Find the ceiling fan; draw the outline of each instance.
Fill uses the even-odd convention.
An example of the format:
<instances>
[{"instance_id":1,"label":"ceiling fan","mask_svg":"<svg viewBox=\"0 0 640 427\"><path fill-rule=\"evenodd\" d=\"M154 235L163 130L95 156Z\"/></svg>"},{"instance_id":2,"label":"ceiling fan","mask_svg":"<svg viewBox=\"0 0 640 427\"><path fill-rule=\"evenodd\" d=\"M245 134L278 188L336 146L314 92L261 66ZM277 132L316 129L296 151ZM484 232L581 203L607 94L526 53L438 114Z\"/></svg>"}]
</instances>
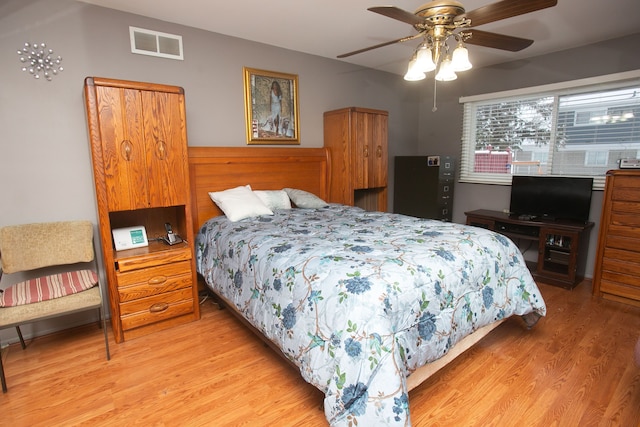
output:
<instances>
[{"instance_id":1,"label":"ceiling fan","mask_svg":"<svg viewBox=\"0 0 640 427\"><path fill-rule=\"evenodd\" d=\"M414 13L409 12L394 6L369 7L368 10L413 26L417 33L409 36L339 55L338 58L344 58L393 44L422 38L423 40L414 53L405 80L420 80L425 78L425 73L440 67L436 80L455 80L455 72L471 68L464 43L511 51L519 51L531 45L533 40L477 30L477 26L555 6L558 0L502 0L468 12L460 2L453 0L434 0L420 6ZM457 41L457 46L453 53L453 59L449 54L448 38ZM448 69L451 62L456 65L455 69Z\"/></svg>"}]
</instances>

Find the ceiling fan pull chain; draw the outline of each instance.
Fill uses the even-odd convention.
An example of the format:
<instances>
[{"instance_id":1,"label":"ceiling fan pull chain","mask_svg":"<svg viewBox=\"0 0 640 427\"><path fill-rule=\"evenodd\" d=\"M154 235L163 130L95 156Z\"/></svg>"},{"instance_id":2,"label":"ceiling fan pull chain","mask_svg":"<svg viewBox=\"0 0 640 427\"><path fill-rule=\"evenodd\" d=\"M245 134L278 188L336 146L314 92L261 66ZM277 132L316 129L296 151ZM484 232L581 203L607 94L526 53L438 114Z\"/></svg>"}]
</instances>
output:
<instances>
[{"instance_id":1,"label":"ceiling fan pull chain","mask_svg":"<svg viewBox=\"0 0 640 427\"><path fill-rule=\"evenodd\" d=\"M432 112L436 112L437 110L436 102L437 92L436 93L437 85L437 81L438 80L434 79L434 90L433 105Z\"/></svg>"}]
</instances>

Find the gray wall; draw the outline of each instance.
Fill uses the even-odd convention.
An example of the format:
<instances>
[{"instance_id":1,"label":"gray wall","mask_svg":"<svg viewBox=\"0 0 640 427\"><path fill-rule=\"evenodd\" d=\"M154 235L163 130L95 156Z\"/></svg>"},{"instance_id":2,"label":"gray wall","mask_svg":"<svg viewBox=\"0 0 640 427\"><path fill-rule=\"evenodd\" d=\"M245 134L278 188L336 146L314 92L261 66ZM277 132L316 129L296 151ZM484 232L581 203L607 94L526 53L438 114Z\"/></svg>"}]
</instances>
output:
<instances>
[{"instance_id":1,"label":"gray wall","mask_svg":"<svg viewBox=\"0 0 640 427\"><path fill-rule=\"evenodd\" d=\"M246 145L242 66L297 74L299 78L300 134L302 147L322 147L322 112L350 105L389 110L390 210L393 198L393 159L396 155L435 154L459 156L462 113L458 98L462 96L567 80L640 68L640 58L631 54L640 41L640 35L538 58L484 69L472 69L456 81L438 86L438 111L432 112L433 81L407 83L399 76L355 66L338 61L309 55L68 0L8 0L0 3L0 51L6 56L0 63L0 127L2 131L0 158L0 178L1 186L0 225L30 222L85 218L97 222L87 131L82 90L85 76L95 76L178 85L185 88L189 144L193 146L241 146ZM128 26L135 26L184 36L184 62L131 54ZM22 71L16 52L26 42L44 42L63 58L64 71L51 82L34 79ZM464 223L464 211L479 208L501 209L508 206L509 187L459 184L456 189L454 221ZM27 335L43 333L56 328L55 324L46 324L26 331ZM599 216L601 197L594 197L593 219ZM1 335L13 340L14 334L6 331ZM591 243L595 245L596 235L593 231Z\"/></svg>"}]
</instances>

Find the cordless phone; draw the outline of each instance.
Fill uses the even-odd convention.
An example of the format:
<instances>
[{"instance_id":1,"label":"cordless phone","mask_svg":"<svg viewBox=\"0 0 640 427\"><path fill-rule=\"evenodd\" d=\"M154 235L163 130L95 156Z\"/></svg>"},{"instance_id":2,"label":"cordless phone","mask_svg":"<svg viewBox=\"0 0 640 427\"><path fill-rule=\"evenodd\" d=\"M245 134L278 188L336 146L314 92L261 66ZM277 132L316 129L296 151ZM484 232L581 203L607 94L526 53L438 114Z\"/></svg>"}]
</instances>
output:
<instances>
[{"instance_id":1,"label":"cordless phone","mask_svg":"<svg viewBox=\"0 0 640 427\"><path fill-rule=\"evenodd\" d=\"M166 236L162 238L167 244L172 245L182 242L182 240L179 236L174 233L173 232L171 224L167 222L168 223L165 223Z\"/></svg>"}]
</instances>

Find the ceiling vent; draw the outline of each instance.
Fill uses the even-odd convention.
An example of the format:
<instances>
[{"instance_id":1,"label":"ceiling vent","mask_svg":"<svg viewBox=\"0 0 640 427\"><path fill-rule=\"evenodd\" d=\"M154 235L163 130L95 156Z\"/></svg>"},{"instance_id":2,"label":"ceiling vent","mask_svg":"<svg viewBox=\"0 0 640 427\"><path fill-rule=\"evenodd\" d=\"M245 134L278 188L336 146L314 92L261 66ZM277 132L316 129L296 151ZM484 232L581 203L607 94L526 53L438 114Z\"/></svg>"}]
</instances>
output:
<instances>
[{"instance_id":1,"label":"ceiling vent","mask_svg":"<svg viewBox=\"0 0 640 427\"><path fill-rule=\"evenodd\" d=\"M182 36L164 33L156 31L134 27L130 27L131 53L140 54L160 57L179 60L183 60L183 53Z\"/></svg>"}]
</instances>

